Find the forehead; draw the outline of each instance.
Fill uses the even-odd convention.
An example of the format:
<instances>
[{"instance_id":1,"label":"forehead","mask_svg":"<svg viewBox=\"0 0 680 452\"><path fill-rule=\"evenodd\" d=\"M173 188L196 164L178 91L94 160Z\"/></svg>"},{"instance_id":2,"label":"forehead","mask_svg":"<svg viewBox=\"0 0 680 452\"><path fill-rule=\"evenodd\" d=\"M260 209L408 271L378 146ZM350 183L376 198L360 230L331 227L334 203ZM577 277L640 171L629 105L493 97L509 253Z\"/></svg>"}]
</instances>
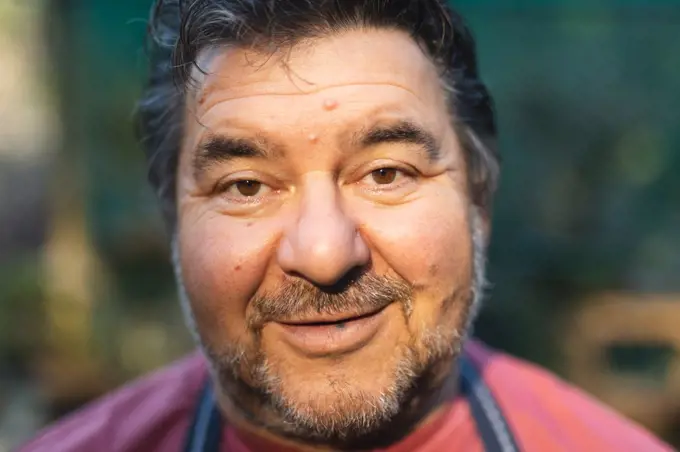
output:
<instances>
[{"instance_id":1,"label":"forehead","mask_svg":"<svg viewBox=\"0 0 680 452\"><path fill-rule=\"evenodd\" d=\"M400 97L412 97L411 102L445 109L445 101L435 66L414 41L405 33L399 31L370 29L366 30L350 30L300 42L292 47L279 50L273 54L245 48L213 48L202 52L198 61L199 68L194 70L194 88L187 99L187 107L200 117L219 104L236 100L262 97L258 101L284 96L322 95L339 89L374 85L403 91Z\"/></svg>"}]
</instances>

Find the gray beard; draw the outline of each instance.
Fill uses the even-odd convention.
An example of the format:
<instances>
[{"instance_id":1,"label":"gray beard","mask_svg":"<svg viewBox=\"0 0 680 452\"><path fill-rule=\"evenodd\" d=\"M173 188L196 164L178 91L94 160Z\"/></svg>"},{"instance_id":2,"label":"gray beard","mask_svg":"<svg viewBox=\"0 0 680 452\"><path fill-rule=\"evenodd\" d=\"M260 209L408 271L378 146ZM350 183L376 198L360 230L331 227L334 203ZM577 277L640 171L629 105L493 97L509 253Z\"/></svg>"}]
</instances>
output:
<instances>
[{"instance_id":1,"label":"gray beard","mask_svg":"<svg viewBox=\"0 0 680 452\"><path fill-rule=\"evenodd\" d=\"M473 207L470 212L470 227L473 249L471 298L463 331L434 331L422 340L428 343L428 357L416 357L412 347L405 347L393 377L395 383L383 392L376 403L371 403L365 411L345 418L321 419L313 413L298 410L295 405L281 396L281 382L264 357L251 358L251 378L258 383L256 389L242 382L238 372L245 357L243 351L235 350L227 355L215 353L201 339L182 278L179 251L176 236L172 239L172 256L181 307L188 327L194 339L208 359L215 379L224 387L231 389L225 393L250 394L252 400L270 407L274 414L272 421L261 419L247 406L236 400L231 401L246 419L271 431L290 438L318 443L331 444L344 448L373 443L380 446L382 431L389 425L388 431L401 430L394 428L405 405L420 395L408 393L415 387L425 387L440 384L433 381L443 365L447 366L444 373L449 374L451 361L459 354L463 345L471 335L473 324L479 312L487 285L485 277L486 263L486 245L482 219L477 209ZM348 405L354 405L363 394L358 393L348 394ZM401 431L407 432L413 420L409 417ZM277 417L284 421L276 422Z\"/></svg>"}]
</instances>

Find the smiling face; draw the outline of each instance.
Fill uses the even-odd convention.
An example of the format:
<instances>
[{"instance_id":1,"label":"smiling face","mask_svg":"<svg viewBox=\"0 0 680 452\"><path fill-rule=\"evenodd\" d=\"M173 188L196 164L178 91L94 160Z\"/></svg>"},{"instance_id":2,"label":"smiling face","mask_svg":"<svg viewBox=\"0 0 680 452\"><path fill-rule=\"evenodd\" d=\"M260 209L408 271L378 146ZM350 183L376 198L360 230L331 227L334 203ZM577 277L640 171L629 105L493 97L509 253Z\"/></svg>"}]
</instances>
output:
<instances>
[{"instance_id":1,"label":"smiling face","mask_svg":"<svg viewBox=\"0 0 680 452\"><path fill-rule=\"evenodd\" d=\"M176 244L178 274L197 332L218 376L225 409L234 416L252 417L270 430L303 439L323 441L365 434L380 428L426 387L412 388L434 367L446 374L465 331L474 291L472 223L474 214L469 201L464 157L455 133L435 67L408 35L388 30L355 30L301 43L279 56L234 47L204 53L201 66L206 71L187 100L185 132L179 164L177 189L178 221Z\"/></svg>"}]
</instances>

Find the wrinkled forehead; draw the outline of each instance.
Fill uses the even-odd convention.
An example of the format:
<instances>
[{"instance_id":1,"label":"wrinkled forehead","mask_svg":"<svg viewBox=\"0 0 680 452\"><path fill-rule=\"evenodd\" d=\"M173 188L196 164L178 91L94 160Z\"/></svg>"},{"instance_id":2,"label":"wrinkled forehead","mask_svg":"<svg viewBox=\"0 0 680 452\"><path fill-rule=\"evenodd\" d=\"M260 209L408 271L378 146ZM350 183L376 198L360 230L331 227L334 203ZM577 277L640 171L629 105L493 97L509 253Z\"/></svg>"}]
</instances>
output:
<instances>
[{"instance_id":1,"label":"wrinkled forehead","mask_svg":"<svg viewBox=\"0 0 680 452\"><path fill-rule=\"evenodd\" d=\"M188 107L199 110L210 107L209 103L217 95L219 101L264 94L310 94L334 87L365 84L392 85L409 91L425 103L438 104L444 101L439 74L434 64L409 35L401 31L369 29L338 32L322 38L307 39L273 51L224 45L204 49L199 53L196 65L193 69L187 101Z\"/></svg>"}]
</instances>

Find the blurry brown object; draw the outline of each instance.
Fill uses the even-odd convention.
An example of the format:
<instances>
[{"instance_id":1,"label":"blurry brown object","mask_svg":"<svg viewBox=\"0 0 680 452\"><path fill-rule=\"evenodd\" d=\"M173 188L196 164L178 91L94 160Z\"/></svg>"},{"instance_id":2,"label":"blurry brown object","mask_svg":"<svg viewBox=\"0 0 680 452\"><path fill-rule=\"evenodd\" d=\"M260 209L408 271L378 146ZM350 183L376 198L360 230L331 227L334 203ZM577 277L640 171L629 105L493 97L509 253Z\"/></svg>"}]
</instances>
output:
<instances>
[{"instance_id":1,"label":"blurry brown object","mask_svg":"<svg viewBox=\"0 0 680 452\"><path fill-rule=\"evenodd\" d=\"M564 349L566 377L611 406L662 436L670 438L678 434L680 409L680 296L646 295L607 293L592 297L579 306L565 324ZM636 354L639 368L616 368L615 350ZM661 366L656 365L656 374L643 357L655 354L663 356Z\"/></svg>"},{"instance_id":2,"label":"blurry brown object","mask_svg":"<svg viewBox=\"0 0 680 452\"><path fill-rule=\"evenodd\" d=\"M52 406L59 406L65 403L87 400L103 392L107 386L107 382L103 381L103 362L95 357L92 324L95 295L95 288L101 280L97 257L90 243L80 192L73 184L67 182L70 169L64 164L57 173L57 183L61 188L54 191L52 222L50 234L46 243L44 272L45 278L46 349L38 364L38 373L44 394Z\"/></svg>"}]
</instances>

